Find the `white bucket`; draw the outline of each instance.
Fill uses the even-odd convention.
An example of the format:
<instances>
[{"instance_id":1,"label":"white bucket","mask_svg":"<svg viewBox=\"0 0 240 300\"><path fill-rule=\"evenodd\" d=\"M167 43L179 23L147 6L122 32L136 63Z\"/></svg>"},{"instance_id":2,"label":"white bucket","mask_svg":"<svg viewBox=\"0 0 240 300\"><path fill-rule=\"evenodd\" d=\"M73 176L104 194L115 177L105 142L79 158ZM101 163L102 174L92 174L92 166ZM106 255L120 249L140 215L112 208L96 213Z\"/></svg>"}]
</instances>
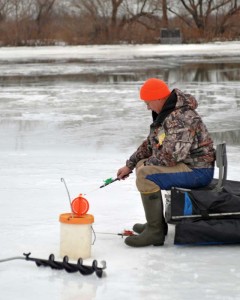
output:
<instances>
[{"instance_id":1,"label":"white bucket","mask_svg":"<svg viewBox=\"0 0 240 300\"><path fill-rule=\"evenodd\" d=\"M76 260L79 258L85 259L90 257L91 255L92 234L92 230L91 226L94 221L94 217L90 214L86 214L81 216L76 216L69 213L61 214L59 218L60 224L60 256L63 257L67 255L70 259Z\"/></svg>"}]
</instances>

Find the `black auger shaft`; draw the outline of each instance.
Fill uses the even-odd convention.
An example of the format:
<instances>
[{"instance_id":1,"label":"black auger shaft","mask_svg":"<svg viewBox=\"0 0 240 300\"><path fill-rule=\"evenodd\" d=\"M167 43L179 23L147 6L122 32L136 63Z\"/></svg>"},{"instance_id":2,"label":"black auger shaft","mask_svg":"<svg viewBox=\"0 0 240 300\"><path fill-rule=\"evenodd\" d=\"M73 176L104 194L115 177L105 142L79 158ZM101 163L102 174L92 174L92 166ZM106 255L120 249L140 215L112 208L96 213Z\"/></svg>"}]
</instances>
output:
<instances>
[{"instance_id":1,"label":"black auger shaft","mask_svg":"<svg viewBox=\"0 0 240 300\"><path fill-rule=\"evenodd\" d=\"M44 259L30 257L31 253L23 253L24 257L16 257L8 258L1 260L0 259L0 263L18 259L24 259L28 261L32 261L35 262L38 267L42 266L47 267L49 267L56 270L64 270L69 273L79 272L83 275L90 275L94 273L95 272L97 276L97 277L101 278L103 274L103 270L106 269L106 262L102 260L102 267L98 267L98 264L96 260L93 260L92 265L93 266L89 266L83 265L83 259L79 258L76 264L72 263L69 263L69 259L67 255L64 257L62 262L58 261L55 261L55 257L51 253L48 260Z\"/></svg>"}]
</instances>

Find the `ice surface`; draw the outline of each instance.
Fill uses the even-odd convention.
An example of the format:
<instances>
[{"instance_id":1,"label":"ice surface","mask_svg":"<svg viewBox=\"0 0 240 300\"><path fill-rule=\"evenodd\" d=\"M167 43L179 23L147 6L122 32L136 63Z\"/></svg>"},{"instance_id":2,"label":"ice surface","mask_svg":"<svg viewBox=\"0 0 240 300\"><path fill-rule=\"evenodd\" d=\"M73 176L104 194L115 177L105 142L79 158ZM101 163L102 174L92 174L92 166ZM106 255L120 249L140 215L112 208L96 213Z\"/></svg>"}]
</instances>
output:
<instances>
[{"instance_id":1,"label":"ice surface","mask_svg":"<svg viewBox=\"0 0 240 300\"><path fill-rule=\"evenodd\" d=\"M36 47L22 47L17 49L17 56L16 53L16 48L6 48L2 47L0 50L0 60L11 62L17 61L19 60L28 61L33 59L37 61L42 61L51 59L54 60L84 59L94 58L96 60L116 60L126 58L142 58L160 56L186 56L190 57L195 56L213 56L215 59L222 56L232 57L233 56L239 57L240 41L233 41L235 42L222 43L220 42L204 44L172 45L140 45L119 45L111 46L107 45L101 46L70 46Z\"/></svg>"},{"instance_id":2,"label":"ice surface","mask_svg":"<svg viewBox=\"0 0 240 300\"><path fill-rule=\"evenodd\" d=\"M231 300L240 298L239 280L240 276L239 246L181 247L173 246L174 226L170 225L169 232L164 247L149 247L138 249L128 247L117 233L130 228L135 222L144 221L144 214L135 184L135 174L127 180L114 183L103 189L97 189L107 177L115 176L117 171L147 133L151 118L138 98L138 90L141 82L149 75L164 75L163 68L168 68L168 80L171 84L194 94L199 101L199 110L213 135L215 142L228 140L229 179L239 180L240 158L239 152L240 124L239 111L240 103L239 80L236 76L228 80L222 76L223 72L213 69L206 71L212 75L209 80L194 80L196 71L186 62L179 62L173 57L160 62L161 70L157 69L158 55L184 55L191 64L202 55L214 56L209 60L231 59L236 66L230 69L232 75L239 66L239 43L163 46L159 45L131 46L12 48L0 48L1 74L2 85L0 92L0 132L1 146L0 153L1 179L0 194L1 201L0 220L1 243L0 258L19 256L24 252L32 252L33 257L47 258L51 252L59 259L59 214L70 211L66 190L60 178L65 178L72 198L84 192L90 203L90 212L95 218L94 228L97 238L92 248L92 257L84 262L89 265L94 259L107 261L106 277L99 279L95 275L85 276L36 267L33 262L17 261L0 263L0 275L1 299L11 300L49 299L53 300L90 299L160 299L167 300L190 299ZM180 70L188 66L187 74Z\"/></svg>"}]
</instances>

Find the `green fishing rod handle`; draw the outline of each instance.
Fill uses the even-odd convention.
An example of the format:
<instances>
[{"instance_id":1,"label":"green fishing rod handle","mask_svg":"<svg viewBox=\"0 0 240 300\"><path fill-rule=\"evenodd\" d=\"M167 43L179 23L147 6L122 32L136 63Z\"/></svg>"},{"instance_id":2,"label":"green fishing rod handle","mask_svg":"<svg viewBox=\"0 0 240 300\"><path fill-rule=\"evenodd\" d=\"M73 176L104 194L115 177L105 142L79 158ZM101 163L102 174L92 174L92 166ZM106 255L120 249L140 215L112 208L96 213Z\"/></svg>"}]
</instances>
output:
<instances>
[{"instance_id":1,"label":"green fishing rod handle","mask_svg":"<svg viewBox=\"0 0 240 300\"><path fill-rule=\"evenodd\" d=\"M109 178L105 180L104 181L105 186L106 185L112 183L113 182L113 178Z\"/></svg>"}]
</instances>

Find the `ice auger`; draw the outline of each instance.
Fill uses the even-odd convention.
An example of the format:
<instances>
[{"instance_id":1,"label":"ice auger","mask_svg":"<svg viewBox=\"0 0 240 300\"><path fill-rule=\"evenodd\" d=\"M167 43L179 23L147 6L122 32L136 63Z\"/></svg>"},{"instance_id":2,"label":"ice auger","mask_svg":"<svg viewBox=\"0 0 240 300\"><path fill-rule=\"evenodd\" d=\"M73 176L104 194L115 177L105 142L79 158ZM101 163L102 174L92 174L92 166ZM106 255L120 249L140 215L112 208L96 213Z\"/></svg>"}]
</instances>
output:
<instances>
[{"instance_id":1,"label":"ice auger","mask_svg":"<svg viewBox=\"0 0 240 300\"><path fill-rule=\"evenodd\" d=\"M47 267L49 267L56 270L64 270L69 273L79 272L83 275L90 275L94 273L95 272L97 276L97 277L101 278L103 274L103 270L106 269L106 262L102 260L102 267L98 267L98 264L96 260L93 260L92 265L93 266L87 266L83 264L83 259L79 258L76 264L72 263L69 262L69 260L68 256L64 256L63 260L62 262L58 261L55 261L55 259L54 254L50 254L49 258L47 260L45 259L36 258L30 257L31 253L23 253L23 257L21 256L17 257L13 257L0 260L0 263L9 261L14 260L21 259L29 261L34 261L38 267L42 266Z\"/></svg>"}]
</instances>

